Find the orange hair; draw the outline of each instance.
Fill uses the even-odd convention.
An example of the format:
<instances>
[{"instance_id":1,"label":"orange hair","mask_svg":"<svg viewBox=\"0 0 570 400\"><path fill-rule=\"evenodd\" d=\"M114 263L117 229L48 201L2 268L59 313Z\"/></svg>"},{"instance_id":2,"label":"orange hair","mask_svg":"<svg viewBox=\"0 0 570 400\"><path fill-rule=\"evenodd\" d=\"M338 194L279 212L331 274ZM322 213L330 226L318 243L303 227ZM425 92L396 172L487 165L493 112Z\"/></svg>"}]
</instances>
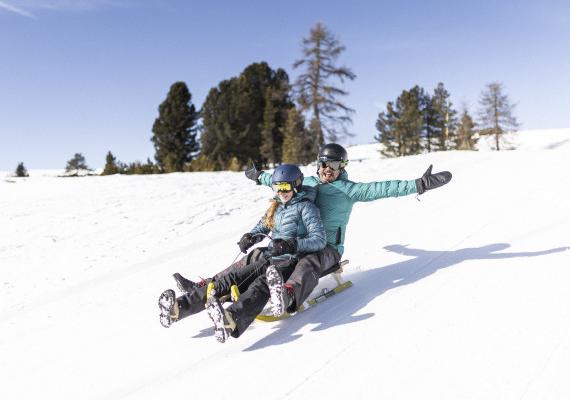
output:
<instances>
[{"instance_id":1,"label":"orange hair","mask_svg":"<svg viewBox=\"0 0 570 400\"><path fill-rule=\"evenodd\" d=\"M280 202L274 199L272 199L269 207L264 216L263 220L263 224L269 228L271 230L273 230L275 222L274 219L275 213L280 203Z\"/></svg>"}]
</instances>

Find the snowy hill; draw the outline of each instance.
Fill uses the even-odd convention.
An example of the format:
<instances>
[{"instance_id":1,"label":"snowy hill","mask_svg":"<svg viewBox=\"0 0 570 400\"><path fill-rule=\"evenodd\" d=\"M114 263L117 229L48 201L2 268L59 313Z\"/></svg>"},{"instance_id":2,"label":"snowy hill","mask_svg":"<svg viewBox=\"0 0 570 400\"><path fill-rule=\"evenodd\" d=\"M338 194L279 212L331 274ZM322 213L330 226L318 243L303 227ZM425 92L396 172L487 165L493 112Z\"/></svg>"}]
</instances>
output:
<instances>
[{"instance_id":1,"label":"snowy hill","mask_svg":"<svg viewBox=\"0 0 570 400\"><path fill-rule=\"evenodd\" d=\"M175 288L170 274L177 271L193 278L209 276L230 264L238 254L237 241L262 216L271 194L268 188L253 185L239 173L203 173L63 179L32 171L30 179L0 179L0 370L2 399L159 399L163 398L270 399L372 398L397 399L570 399L570 290L570 129L521 132L510 136L514 151L493 152L482 142L480 152L443 152L396 159L380 159L375 144L349 147L349 176L356 181L418 178L431 163L435 171L451 170L454 177L451 184L423 195L356 204L348 227L345 258L351 260L345 274L355 287L306 312L279 323L256 323L241 337L222 344L215 342L207 314L201 313L164 330L158 322L157 296L166 288ZM304 167L305 174L313 174L314 167Z\"/></svg>"}]
</instances>

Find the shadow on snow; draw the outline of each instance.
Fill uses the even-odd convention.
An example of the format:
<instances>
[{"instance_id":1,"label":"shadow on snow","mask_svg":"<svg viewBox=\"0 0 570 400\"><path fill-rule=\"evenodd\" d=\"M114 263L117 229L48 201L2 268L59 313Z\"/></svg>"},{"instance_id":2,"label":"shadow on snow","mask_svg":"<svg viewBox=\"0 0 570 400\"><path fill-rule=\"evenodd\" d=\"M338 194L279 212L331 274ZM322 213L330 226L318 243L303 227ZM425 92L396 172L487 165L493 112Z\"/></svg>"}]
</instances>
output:
<instances>
[{"instance_id":1,"label":"shadow on snow","mask_svg":"<svg viewBox=\"0 0 570 400\"><path fill-rule=\"evenodd\" d=\"M568 250L569 246L534 252L522 252L500 253L511 246L505 243L498 243L480 247L466 248L450 251L433 251L410 248L405 245L390 245L383 248L389 251L413 258L393 264L355 273L348 276L356 286L343 293L328 300L325 304L281 322L275 327L275 331L244 350L250 351L294 341L303 335L295 333L307 324L319 324L311 331L320 331L335 326L357 322L373 317L374 313L355 315L371 301L382 294L391 289L416 282L440 270L471 260L491 260L541 256Z\"/></svg>"}]
</instances>

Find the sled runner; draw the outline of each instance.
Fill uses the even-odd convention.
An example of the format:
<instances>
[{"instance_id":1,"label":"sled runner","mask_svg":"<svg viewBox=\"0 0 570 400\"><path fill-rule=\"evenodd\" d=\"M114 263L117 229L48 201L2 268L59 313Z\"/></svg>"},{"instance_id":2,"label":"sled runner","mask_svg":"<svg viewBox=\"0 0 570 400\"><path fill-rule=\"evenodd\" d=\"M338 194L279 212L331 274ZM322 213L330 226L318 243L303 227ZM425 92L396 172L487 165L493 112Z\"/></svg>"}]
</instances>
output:
<instances>
[{"instance_id":1,"label":"sled runner","mask_svg":"<svg viewBox=\"0 0 570 400\"><path fill-rule=\"evenodd\" d=\"M334 279L336 286L329 288L324 288L319 292L315 291L297 310L295 313L285 313L278 317L273 316L270 312L263 311L261 314L256 317L257 320L267 322L272 322L282 320L290 317L294 315L305 311L310 308L315 306L320 303L352 286L352 281L344 281L342 277L343 267L349 263L349 260L344 260L334 266L321 274L321 279L327 275L331 275Z\"/></svg>"},{"instance_id":2,"label":"sled runner","mask_svg":"<svg viewBox=\"0 0 570 400\"><path fill-rule=\"evenodd\" d=\"M332 275L336 286L329 288L323 288L320 292L316 292L297 309L297 312L293 313L285 313L278 317L272 315L269 309L264 309L264 311L256 317L257 320L267 322L272 322L282 320L304 311L320 303L352 286L352 281L344 281L342 277L343 267L349 263L349 260L344 260L334 266L321 274L321 278L327 275ZM231 290L231 296L227 296L222 300L229 301L236 301L239 297L239 289L234 285Z\"/></svg>"}]
</instances>

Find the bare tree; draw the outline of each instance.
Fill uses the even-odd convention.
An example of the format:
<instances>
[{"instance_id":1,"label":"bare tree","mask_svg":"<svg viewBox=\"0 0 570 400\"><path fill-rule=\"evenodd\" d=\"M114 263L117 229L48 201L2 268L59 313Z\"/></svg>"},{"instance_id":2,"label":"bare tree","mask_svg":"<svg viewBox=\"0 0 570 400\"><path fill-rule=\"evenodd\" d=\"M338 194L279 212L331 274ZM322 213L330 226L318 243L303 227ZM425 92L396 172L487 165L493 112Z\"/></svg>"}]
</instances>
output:
<instances>
[{"instance_id":1,"label":"bare tree","mask_svg":"<svg viewBox=\"0 0 570 400\"><path fill-rule=\"evenodd\" d=\"M334 35L321 23L317 23L310 31L309 37L303 39L303 57L293 63L293 68L304 67L304 72L299 75L293 86L297 101L302 111L308 114L306 120L316 120L320 129L315 134L321 136L313 138L315 142L321 145L325 138L332 142L336 142L341 136L354 136L347 130L346 125L352 123L351 115L355 111L337 99L341 96L346 96L348 92L329 83L332 78L338 78L343 84L345 79L352 80L357 76L347 67L337 67L335 63L340 55L345 49Z\"/></svg>"},{"instance_id":2,"label":"bare tree","mask_svg":"<svg viewBox=\"0 0 570 400\"><path fill-rule=\"evenodd\" d=\"M503 85L499 82L494 82L486 85L486 88L482 91L479 103L481 107L479 111L479 122L481 134L491 134L495 135L496 150L500 151L500 138L502 134L511 130L515 130L520 126L513 114L513 111L516 105L511 103L507 95L503 93Z\"/></svg>"}]
</instances>

